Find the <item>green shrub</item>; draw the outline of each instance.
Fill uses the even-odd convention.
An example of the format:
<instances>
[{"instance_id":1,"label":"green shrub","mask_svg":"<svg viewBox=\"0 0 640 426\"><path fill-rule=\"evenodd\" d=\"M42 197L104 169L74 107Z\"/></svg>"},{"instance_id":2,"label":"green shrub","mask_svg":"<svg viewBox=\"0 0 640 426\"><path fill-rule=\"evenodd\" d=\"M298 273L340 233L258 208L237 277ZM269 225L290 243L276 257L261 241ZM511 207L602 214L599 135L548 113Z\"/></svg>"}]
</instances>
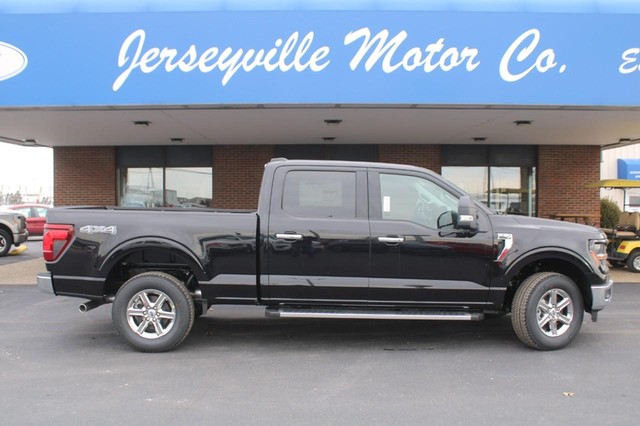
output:
<instances>
[{"instance_id":1,"label":"green shrub","mask_svg":"<svg viewBox=\"0 0 640 426\"><path fill-rule=\"evenodd\" d=\"M621 211L615 202L609 199L601 199L601 228L613 228L618 224Z\"/></svg>"}]
</instances>

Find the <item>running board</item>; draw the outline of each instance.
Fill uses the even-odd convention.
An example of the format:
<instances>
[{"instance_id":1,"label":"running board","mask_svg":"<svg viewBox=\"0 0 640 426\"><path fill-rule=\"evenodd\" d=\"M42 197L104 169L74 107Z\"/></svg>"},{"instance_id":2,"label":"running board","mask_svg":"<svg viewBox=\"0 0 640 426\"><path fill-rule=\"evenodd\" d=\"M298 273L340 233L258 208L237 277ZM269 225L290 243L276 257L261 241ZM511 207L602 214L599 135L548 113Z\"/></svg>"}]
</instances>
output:
<instances>
[{"instance_id":1,"label":"running board","mask_svg":"<svg viewBox=\"0 0 640 426\"><path fill-rule=\"evenodd\" d=\"M484 318L484 314L479 312L436 310L369 310L335 309L331 310L327 309L281 308L267 308L265 312L266 317L271 318L317 318L340 319L363 319L386 320L481 320Z\"/></svg>"}]
</instances>

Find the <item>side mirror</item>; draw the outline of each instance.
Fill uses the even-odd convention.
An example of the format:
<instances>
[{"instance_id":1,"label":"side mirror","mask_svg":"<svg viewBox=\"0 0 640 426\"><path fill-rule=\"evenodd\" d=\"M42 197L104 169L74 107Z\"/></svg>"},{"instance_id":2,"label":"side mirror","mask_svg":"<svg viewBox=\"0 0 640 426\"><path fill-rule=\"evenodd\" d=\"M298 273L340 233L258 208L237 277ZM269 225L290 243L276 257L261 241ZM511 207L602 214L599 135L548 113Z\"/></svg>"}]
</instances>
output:
<instances>
[{"instance_id":1,"label":"side mirror","mask_svg":"<svg viewBox=\"0 0 640 426\"><path fill-rule=\"evenodd\" d=\"M469 231L474 232L478 230L477 221L477 210L476 206L474 202L470 196L463 196L459 199L458 206L458 220L456 226L457 229L461 229Z\"/></svg>"}]
</instances>

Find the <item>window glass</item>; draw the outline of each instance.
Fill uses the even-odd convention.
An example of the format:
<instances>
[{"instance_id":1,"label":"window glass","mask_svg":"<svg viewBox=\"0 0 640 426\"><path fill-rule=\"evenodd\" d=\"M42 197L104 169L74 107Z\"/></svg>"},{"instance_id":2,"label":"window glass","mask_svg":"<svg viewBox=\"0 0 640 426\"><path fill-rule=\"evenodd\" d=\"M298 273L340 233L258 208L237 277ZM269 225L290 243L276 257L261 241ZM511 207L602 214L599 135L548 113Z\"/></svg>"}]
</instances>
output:
<instances>
[{"instance_id":1,"label":"window glass","mask_svg":"<svg viewBox=\"0 0 640 426\"><path fill-rule=\"evenodd\" d=\"M37 207L39 208L34 208L34 209L36 213L37 217L41 217L42 218L46 217L46 214L48 209L44 208L43 208Z\"/></svg>"},{"instance_id":2,"label":"window glass","mask_svg":"<svg viewBox=\"0 0 640 426\"><path fill-rule=\"evenodd\" d=\"M184 168L166 168L166 179L165 202L165 206L194 207L212 207L212 168L208 167L186 167Z\"/></svg>"},{"instance_id":3,"label":"window glass","mask_svg":"<svg viewBox=\"0 0 640 426\"><path fill-rule=\"evenodd\" d=\"M520 181L519 167L504 167L502 168L491 168L491 175L492 183L490 208L496 211L520 211L522 195L524 190L521 188Z\"/></svg>"},{"instance_id":4,"label":"window glass","mask_svg":"<svg viewBox=\"0 0 640 426\"><path fill-rule=\"evenodd\" d=\"M437 229L438 218L447 211L457 211L457 198L439 186L428 180L414 176L387 174L380 174L382 218L388 220L405 220L415 222L430 228Z\"/></svg>"},{"instance_id":5,"label":"window glass","mask_svg":"<svg viewBox=\"0 0 640 426\"><path fill-rule=\"evenodd\" d=\"M446 166L441 169L443 177L455 184L475 198L494 210L511 214L530 215L535 215L536 210L535 167L468 167Z\"/></svg>"},{"instance_id":6,"label":"window glass","mask_svg":"<svg viewBox=\"0 0 640 426\"><path fill-rule=\"evenodd\" d=\"M33 217L32 215L31 208L29 207L25 207L23 208L19 208L13 209L16 211L22 214L26 217L28 218Z\"/></svg>"},{"instance_id":7,"label":"window glass","mask_svg":"<svg viewBox=\"0 0 640 426\"><path fill-rule=\"evenodd\" d=\"M462 189L471 196L476 199L487 205L489 204L489 195L488 191L489 179L489 167L473 167L451 166L443 166L441 172L442 176Z\"/></svg>"},{"instance_id":8,"label":"window glass","mask_svg":"<svg viewBox=\"0 0 640 426\"><path fill-rule=\"evenodd\" d=\"M212 207L212 167L186 167L184 168L126 168L120 170L120 205L127 207L139 207L143 208L158 207Z\"/></svg>"},{"instance_id":9,"label":"window glass","mask_svg":"<svg viewBox=\"0 0 640 426\"><path fill-rule=\"evenodd\" d=\"M356 218L356 174L351 172L305 171L291 171L286 175L283 193L282 207L284 211L293 216L302 217L323 217L346 218Z\"/></svg>"},{"instance_id":10,"label":"window glass","mask_svg":"<svg viewBox=\"0 0 640 426\"><path fill-rule=\"evenodd\" d=\"M120 205L127 207L159 207L163 206L163 168L126 168L120 170Z\"/></svg>"}]
</instances>

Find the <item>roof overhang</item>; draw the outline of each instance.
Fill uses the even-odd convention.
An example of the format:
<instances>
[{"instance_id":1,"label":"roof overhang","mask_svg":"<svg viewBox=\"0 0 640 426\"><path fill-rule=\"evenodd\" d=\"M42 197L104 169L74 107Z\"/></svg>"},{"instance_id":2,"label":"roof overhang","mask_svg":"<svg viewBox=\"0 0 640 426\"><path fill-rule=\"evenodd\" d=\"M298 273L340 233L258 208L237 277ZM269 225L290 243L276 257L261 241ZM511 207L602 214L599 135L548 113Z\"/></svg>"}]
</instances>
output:
<instances>
[{"instance_id":1,"label":"roof overhang","mask_svg":"<svg viewBox=\"0 0 640 426\"><path fill-rule=\"evenodd\" d=\"M416 144L507 144L620 146L640 138L640 109L603 109L529 108L502 106L469 107L402 105L365 106L361 105L229 105L223 106L148 107L0 109L0 141L23 145L28 145L55 146L209 144ZM329 142L322 138L336 138ZM336 124L330 120L342 120Z\"/></svg>"}]
</instances>

